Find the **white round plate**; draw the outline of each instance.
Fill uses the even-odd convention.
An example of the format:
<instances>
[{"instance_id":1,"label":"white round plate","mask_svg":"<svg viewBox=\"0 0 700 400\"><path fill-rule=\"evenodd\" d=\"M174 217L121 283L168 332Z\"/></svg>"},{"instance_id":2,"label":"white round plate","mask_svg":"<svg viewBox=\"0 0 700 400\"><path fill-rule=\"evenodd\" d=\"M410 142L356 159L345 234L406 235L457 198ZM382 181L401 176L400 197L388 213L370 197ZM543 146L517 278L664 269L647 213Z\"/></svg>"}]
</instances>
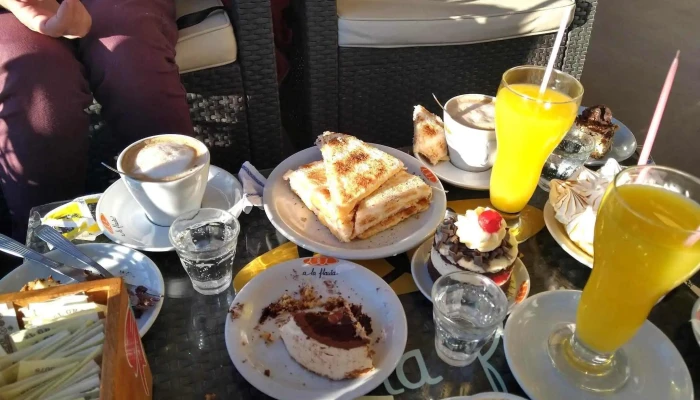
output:
<instances>
[{"instance_id":1,"label":"white round plate","mask_svg":"<svg viewBox=\"0 0 700 400\"><path fill-rule=\"evenodd\" d=\"M77 244L83 253L97 262L116 277L122 276L127 284L142 285L163 296L151 309L145 311L140 318L136 320L140 336L143 337L153 324L161 309L165 298L165 287L162 275L156 264L145 255L133 249L118 245L106 243ZM60 276L40 264L27 260L0 280L0 293L7 293L19 291L26 283L38 279L44 279L51 275L62 283L76 283L71 278ZM70 256L58 250L54 250L44 253L46 257L65 264L82 268L86 267Z\"/></svg>"},{"instance_id":2,"label":"white round plate","mask_svg":"<svg viewBox=\"0 0 700 400\"><path fill-rule=\"evenodd\" d=\"M555 217L555 212L551 204L547 202L544 207L543 212L545 224L554 239L568 254L581 263L592 269L593 264L593 257L584 251L573 242L569 237L564 227Z\"/></svg>"},{"instance_id":3,"label":"white round plate","mask_svg":"<svg viewBox=\"0 0 700 400\"><path fill-rule=\"evenodd\" d=\"M432 301L431 293L434 282L428 271L427 264L430 258L433 239L428 239L414 252L411 262L411 271L414 281L421 292L428 300ZM514 267L511 281L508 290L506 294L509 302L509 313L528 296L530 289L530 276L525 266L519 258L518 258Z\"/></svg>"},{"instance_id":4,"label":"white round plate","mask_svg":"<svg viewBox=\"0 0 700 400\"><path fill-rule=\"evenodd\" d=\"M443 400L527 400L519 396L513 395L508 393L496 392L486 392L468 396L461 396L448 398Z\"/></svg>"},{"instance_id":5,"label":"white round plate","mask_svg":"<svg viewBox=\"0 0 700 400\"><path fill-rule=\"evenodd\" d=\"M146 216L140 205L134 200L121 179L110 186L102 195L96 207L97 222L104 235L113 241L122 245L145 251L162 252L170 251L174 249L169 240L168 233L169 228L153 224ZM239 181L230 173L218 167L211 165L209 171L208 181L201 207L228 210L242 198L243 190Z\"/></svg>"},{"instance_id":6,"label":"white round plate","mask_svg":"<svg viewBox=\"0 0 700 400\"><path fill-rule=\"evenodd\" d=\"M407 324L404 310L396 294L387 283L371 271L351 262L324 257L325 265L308 265L308 261L320 259L298 259L279 264L262 272L245 285L233 302L243 305L241 316L234 320L227 314L225 326L225 342L234 366L249 383L264 393L277 399L302 400L350 400L366 394L378 386L393 372L405 350L407 338ZM361 304L365 313L371 318L373 332L370 337L374 353L374 370L355 379L333 381L310 372L299 365L289 355L273 321L268 321L260 330L271 332L275 340L267 346L260 336L260 331L255 329L263 308L286 293L293 293L305 285L311 285L324 297L340 295L353 303ZM331 293L324 282L328 280L335 282ZM322 276L318 275L322 271L326 273ZM264 373L269 369L269 377Z\"/></svg>"},{"instance_id":7,"label":"white round plate","mask_svg":"<svg viewBox=\"0 0 700 400\"><path fill-rule=\"evenodd\" d=\"M481 172L471 172L460 169L456 167L449 161L442 161L433 167L423 156L419 154L416 157L425 167L429 168L443 181L457 187L474 190L488 190L490 186L491 173L492 169Z\"/></svg>"},{"instance_id":8,"label":"white round plate","mask_svg":"<svg viewBox=\"0 0 700 400\"><path fill-rule=\"evenodd\" d=\"M691 324L695 338L700 346L700 297L694 304L691 313Z\"/></svg>"},{"instance_id":9,"label":"white round plate","mask_svg":"<svg viewBox=\"0 0 700 400\"><path fill-rule=\"evenodd\" d=\"M422 177L425 182L433 188L433 198L429 209L400 223L394 227L364 240L354 240L348 243L339 242L330 232L291 190L288 182L282 178L285 173L302 165L321 159L321 152L316 146L301 151L289 157L276 167L270 175L265 186L263 197L264 208L267 216L277 230L294 243L308 250L332 257L354 260L383 258L396 255L418 246L423 240L432 235L444 217L446 206L446 196L442 185L432 172L407 153L383 145L369 144L401 160L409 173Z\"/></svg>"},{"instance_id":10,"label":"white round plate","mask_svg":"<svg viewBox=\"0 0 700 400\"><path fill-rule=\"evenodd\" d=\"M679 400L693 399L693 385L689 371L674 344L651 322L645 321L637 333L623 348L628 358L631 374L629 380L623 388L611 395L605 396L585 391L574 386L553 367L547 352L547 342L552 329L559 324L574 323L581 292L570 290L560 290L540 293L529 298L516 308L507 321L503 339L507 362L516 380L527 394L534 399L572 399L583 400L606 399L627 400L650 399Z\"/></svg>"},{"instance_id":11,"label":"white round plate","mask_svg":"<svg viewBox=\"0 0 700 400\"><path fill-rule=\"evenodd\" d=\"M619 126L612 139L613 142L610 150L602 159L598 160L590 158L585 162L585 166L603 166L608 159L613 158L619 162L626 160L634 154L637 146L637 142L635 136L625 124L613 117L611 121ZM581 114L587 107L581 106L579 108L579 114Z\"/></svg>"}]
</instances>

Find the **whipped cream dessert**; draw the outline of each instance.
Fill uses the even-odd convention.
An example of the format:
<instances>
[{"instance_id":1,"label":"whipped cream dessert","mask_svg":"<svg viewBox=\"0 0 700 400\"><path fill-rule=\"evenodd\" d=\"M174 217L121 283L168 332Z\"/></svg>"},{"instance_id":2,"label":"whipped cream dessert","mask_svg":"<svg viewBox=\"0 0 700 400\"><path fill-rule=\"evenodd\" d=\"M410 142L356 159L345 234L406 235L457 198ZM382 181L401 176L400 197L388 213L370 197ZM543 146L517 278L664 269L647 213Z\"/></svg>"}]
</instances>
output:
<instances>
[{"instance_id":1,"label":"whipped cream dessert","mask_svg":"<svg viewBox=\"0 0 700 400\"><path fill-rule=\"evenodd\" d=\"M280 335L291 357L305 368L310 371L333 380L353 379L374 369L372 358L373 352L371 348L367 330L371 331L370 321L366 321L367 329L358 320L348 306L333 311L319 310L308 310L294 313L288 321L280 329Z\"/></svg>"},{"instance_id":2,"label":"whipped cream dessert","mask_svg":"<svg viewBox=\"0 0 700 400\"><path fill-rule=\"evenodd\" d=\"M497 212L488 208L480 207L474 210L468 210L465 215L460 215L456 218L446 218L438 229L436 233L431 251L429 270L433 279L445 274L457 271L464 270L486 275L499 285L504 287L510 280L511 272L518 255L517 239L509 234L505 221Z\"/></svg>"},{"instance_id":3,"label":"whipped cream dessert","mask_svg":"<svg viewBox=\"0 0 700 400\"><path fill-rule=\"evenodd\" d=\"M565 181L553 179L550 183L549 201L555 212L555 219L561 223L570 239L587 254L593 257L593 240L596 217L597 212L608 185L622 169L618 162L610 158L599 171L595 172L582 167L577 174Z\"/></svg>"}]
</instances>

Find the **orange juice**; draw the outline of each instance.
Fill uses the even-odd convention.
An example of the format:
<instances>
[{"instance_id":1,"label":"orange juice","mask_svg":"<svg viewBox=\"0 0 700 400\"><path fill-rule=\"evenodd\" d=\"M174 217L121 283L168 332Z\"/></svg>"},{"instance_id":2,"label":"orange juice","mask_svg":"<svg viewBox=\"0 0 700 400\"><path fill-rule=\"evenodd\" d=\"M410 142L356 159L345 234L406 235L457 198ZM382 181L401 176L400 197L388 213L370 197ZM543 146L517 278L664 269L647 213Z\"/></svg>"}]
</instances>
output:
<instances>
[{"instance_id":1,"label":"orange juice","mask_svg":"<svg viewBox=\"0 0 700 400\"><path fill-rule=\"evenodd\" d=\"M601 353L612 353L632 337L645 320L654 304L669 291L690 277L700 265L700 242L687 246L683 245L689 235L687 231L694 231L700 224L700 205L681 195L658 187L634 184L628 184L609 189L603 200L596 219L594 248L594 267L585 288L578 308L576 334L579 340L592 349Z\"/></svg>"},{"instance_id":2,"label":"orange juice","mask_svg":"<svg viewBox=\"0 0 700 400\"><path fill-rule=\"evenodd\" d=\"M496 100L496 131L498 147L495 163L493 167L490 186L490 198L494 208L509 213L518 213L523 209L534 193L545 161L570 128L577 113L579 104L566 94L548 88L543 95L539 96L539 86L532 84L512 84L499 88Z\"/></svg>"}]
</instances>

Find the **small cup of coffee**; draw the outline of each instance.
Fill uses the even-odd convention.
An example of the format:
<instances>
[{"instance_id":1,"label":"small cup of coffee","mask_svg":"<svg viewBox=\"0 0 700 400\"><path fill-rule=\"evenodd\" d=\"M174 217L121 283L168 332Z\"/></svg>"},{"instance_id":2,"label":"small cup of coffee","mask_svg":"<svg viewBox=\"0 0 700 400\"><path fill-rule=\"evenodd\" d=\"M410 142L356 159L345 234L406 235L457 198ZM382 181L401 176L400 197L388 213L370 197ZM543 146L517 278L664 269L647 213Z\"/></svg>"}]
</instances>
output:
<instances>
[{"instance_id":1,"label":"small cup of coffee","mask_svg":"<svg viewBox=\"0 0 700 400\"><path fill-rule=\"evenodd\" d=\"M141 206L149 219L156 225L170 226L179 215L200 208L207 184L210 161L210 153L205 144L191 137L177 134L165 134L146 138L132 144L122 151L117 160L117 168L129 176L122 176L128 190L134 198Z\"/></svg>"},{"instance_id":2,"label":"small cup of coffee","mask_svg":"<svg viewBox=\"0 0 700 400\"><path fill-rule=\"evenodd\" d=\"M493 165L495 158L497 146L495 130L495 97L477 94L465 94L454 97L445 103L444 114L444 123L446 140L451 163L456 167L463 170L473 172L481 172L490 169Z\"/></svg>"}]
</instances>

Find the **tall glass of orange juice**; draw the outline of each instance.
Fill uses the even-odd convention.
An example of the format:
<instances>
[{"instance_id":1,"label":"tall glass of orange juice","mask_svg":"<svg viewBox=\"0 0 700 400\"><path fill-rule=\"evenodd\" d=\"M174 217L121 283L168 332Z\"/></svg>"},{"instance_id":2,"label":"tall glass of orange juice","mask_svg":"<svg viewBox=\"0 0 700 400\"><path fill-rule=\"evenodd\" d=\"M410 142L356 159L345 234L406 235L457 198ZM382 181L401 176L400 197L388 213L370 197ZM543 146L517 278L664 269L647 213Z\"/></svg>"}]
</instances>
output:
<instances>
[{"instance_id":1,"label":"tall glass of orange juice","mask_svg":"<svg viewBox=\"0 0 700 400\"><path fill-rule=\"evenodd\" d=\"M700 237L696 232L700 227L700 180L683 172L664 167L639 166L622 170L609 186L598 211L594 234L594 261L592 273L583 291L577 313L575 330L570 326L559 327L549 339L549 354L556 367L580 387L599 392L614 391L623 386L630 374L625 353L620 348L635 335L646 319L651 309L661 297L695 273L700 265Z\"/></svg>"},{"instance_id":2,"label":"tall glass of orange juice","mask_svg":"<svg viewBox=\"0 0 700 400\"><path fill-rule=\"evenodd\" d=\"M519 214L523 210L535 191L542 168L547 158L569 130L577 114L583 92L583 88L580 82L572 76L557 70L553 70L545 91L540 94L540 86L545 73L545 68L536 66L519 66L506 71L503 76L496 98L496 109L495 118L498 149L490 180L490 200L493 206L504 215L518 241L523 241L537 232L528 229L526 218L520 219Z\"/></svg>"}]
</instances>

